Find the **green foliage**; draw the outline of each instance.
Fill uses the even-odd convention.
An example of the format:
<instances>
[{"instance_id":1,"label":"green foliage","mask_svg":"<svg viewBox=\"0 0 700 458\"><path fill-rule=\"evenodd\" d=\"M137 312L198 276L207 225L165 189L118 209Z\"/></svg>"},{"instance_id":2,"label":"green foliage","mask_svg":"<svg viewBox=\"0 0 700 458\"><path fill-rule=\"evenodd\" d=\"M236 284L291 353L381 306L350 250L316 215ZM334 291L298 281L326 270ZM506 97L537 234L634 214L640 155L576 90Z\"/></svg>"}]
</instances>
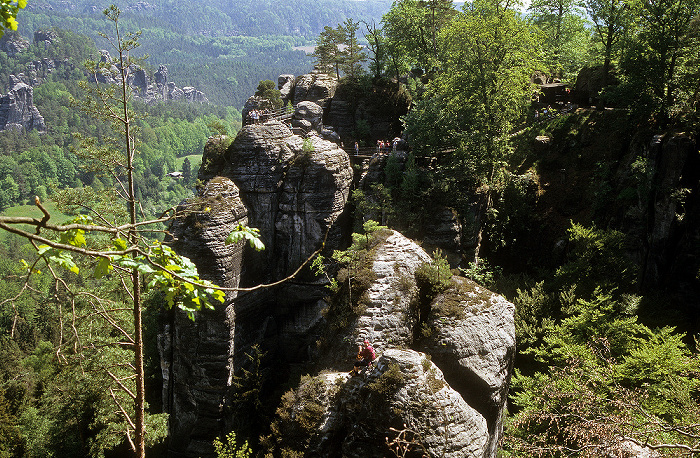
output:
<instances>
[{"instance_id":1,"label":"green foliage","mask_svg":"<svg viewBox=\"0 0 700 458\"><path fill-rule=\"evenodd\" d=\"M264 80L259 83L255 93L255 95L268 99L276 110L282 107L282 101L280 92L277 88L274 82L270 80Z\"/></svg>"},{"instance_id":2,"label":"green foliage","mask_svg":"<svg viewBox=\"0 0 700 458\"><path fill-rule=\"evenodd\" d=\"M387 368L379 377L367 384L367 388L380 399L386 399L397 391L404 384L405 377L397 363L390 363Z\"/></svg>"},{"instance_id":3,"label":"green foliage","mask_svg":"<svg viewBox=\"0 0 700 458\"><path fill-rule=\"evenodd\" d=\"M567 262L557 269L555 276L558 283L565 285L577 285L577 295L589 298L595 288L600 288L605 291L610 291L617 288L622 292L630 291L636 282L636 273L634 265L627 259L627 249L626 236L622 232L610 229L606 230L598 229L594 226L588 227L573 222L568 230L569 244Z\"/></svg>"},{"instance_id":4,"label":"green foliage","mask_svg":"<svg viewBox=\"0 0 700 458\"><path fill-rule=\"evenodd\" d=\"M587 27L587 22L581 7L578 3L570 0L535 0L528 7L532 21L541 31L544 36L542 43L544 54L544 62L551 77L559 77L564 82L574 83L579 70L588 62L591 43L590 31Z\"/></svg>"},{"instance_id":5,"label":"green foliage","mask_svg":"<svg viewBox=\"0 0 700 458\"><path fill-rule=\"evenodd\" d=\"M415 275L416 285L418 286L420 294L429 302L435 297L449 288L452 284L452 273L448 261L442 255L441 250L436 250L433 254L433 262L423 262L416 270Z\"/></svg>"},{"instance_id":6,"label":"green foliage","mask_svg":"<svg viewBox=\"0 0 700 458\"><path fill-rule=\"evenodd\" d=\"M621 438L629 438L644 444L688 443L689 434L696 434L700 410L698 406L700 363L696 355L692 356L680 335L670 328L652 330L639 323L633 315L635 298L615 300L605 295L598 295L591 301L578 300L570 309L567 316L559 324L548 326L543 345L531 351L547 370L528 376L517 373L514 380L516 413L507 427L505 449L516 456L537 449L546 456L557 456L557 450L586 448L591 451L587 456L598 456L602 450L621 450Z\"/></svg>"},{"instance_id":7,"label":"green foliage","mask_svg":"<svg viewBox=\"0 0 700 458\"><path fill-rule=\"evenodd\" d=\"M307 375L302 377L297 388L287 391L282 397L275 414L275 418L270 426L271 434L263 439L262 443L268 454L290 457L295 456L303 456L313 435L318 431L326 409L323 404L326 400L326 387L321 377L311 377Z\"/></svg>"},{"instance_id":8,"label":"green foliage","mask_svg":"<svg viewBox=\"0 0 700 458\"><path fill-rule=\"evenodd\" d=\"M432 69L438 62L438 55L442 49L442 44L438 39L439 32L449 24L456 12L452 1L438 0L423 1L411 0L402 0L394 3L393 8L383 16L384 31L387 41L387 49L393 66L397 74L416 65L426 71Z\"/></svg>"},{"instance_id":9,"label":"green foliage","mask_svg":"<svg viewBox=\"0 0 700 458\"><path fill-rule=\"evenodd\" d=\"M256 228L252 228L238 224L234 229L227 237L225 241L225 245L234 244L243 241L247 241L251 247L257 251L262 251L265 247L263 243L260 239L260 231Z\"/></svg>"},{"instance_id":10,"label":"green foliage","mask_svg":"<svg viewBox=\"0 0 700 458\"><path fill-rule=\"evenodd\" d=\"M19 9L24 9L27 4L27 0L7 1L3 0L0 4L0 16L2 19L2 23L0 23L0 39L3 35L5 30L9 29L10 30L16 31L18 27L18 23L16 19Z\"/></svg>"},{"instance_id":11,"label":"green foliage","mask_svg":"<svg viewBox=\"0 0 700 458\"><path fill-rule=\"evenodd\" d=\"M469 262L466 268L459 268L460 272L466 277L487 288L493 288L495 284L495 278L499 271L497 267L495 268L490 265L486 259L479 259L478 263Z\"/></svg>"},{"instance_id":12,"label":"green foliage","mask_svg":"<svg viewBox=\"0 0 700 458\"><path fill-rule=\"evenodd\" d=\"M232 431L225 436L224 442L218 439L218 438L214 440L213 445L214 445L217 458L250 458L252 455L252 450L249 448L247 440L240 444L237 443L236 433Z\"/></svg>"}]
</instances>

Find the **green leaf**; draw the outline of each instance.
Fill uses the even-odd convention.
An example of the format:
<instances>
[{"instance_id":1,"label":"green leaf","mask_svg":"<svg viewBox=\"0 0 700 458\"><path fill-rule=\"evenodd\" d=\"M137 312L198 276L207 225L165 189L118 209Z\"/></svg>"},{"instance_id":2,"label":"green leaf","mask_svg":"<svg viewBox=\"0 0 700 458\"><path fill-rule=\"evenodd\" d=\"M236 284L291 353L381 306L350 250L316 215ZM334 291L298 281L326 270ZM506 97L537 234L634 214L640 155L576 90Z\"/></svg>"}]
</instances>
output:
<instances>
[{"instance_id":1,"label":"green leaf","mask_svg":"<svg viewBox=\"0 0 700 458\"><path fill-rule=\"evenodd\" d=\"M95 278L101 278L107 275L113 268L111 262L109 258L100 258L95 268L94 274Z\"/></svg>"},{"instance_id":2,"label":"green leaf","mask_svg":"<svg viewBox=\"0 0 700 458\"><path fill-rule=\"evenodd\" d=\"M117 251L122 251L126 250L127 246L127 241L123 239L119 238L118 238L113 241L114 248L115 247Z\"/></svg>"}]
</instances>

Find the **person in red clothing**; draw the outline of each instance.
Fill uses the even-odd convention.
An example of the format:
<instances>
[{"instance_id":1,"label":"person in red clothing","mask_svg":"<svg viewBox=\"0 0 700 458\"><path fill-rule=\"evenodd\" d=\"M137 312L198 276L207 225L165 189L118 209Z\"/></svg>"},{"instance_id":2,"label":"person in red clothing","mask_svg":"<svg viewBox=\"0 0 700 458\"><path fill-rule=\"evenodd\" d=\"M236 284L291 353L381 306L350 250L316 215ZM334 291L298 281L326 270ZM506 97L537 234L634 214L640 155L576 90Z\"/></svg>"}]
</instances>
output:
<instances>
[{"instance_id":1,"label":"person in red clothing","mask_svg":"<svg viewBox=\"0 0 700 458\"><path fill-rule=\"evenodd\" d=\"M349 373L352 375L358 375L362 367L367 367L371 365L372 361L374 361L376 357L375 351L368 340L364 340L363 345L359 346L358 351L357 357L357 361L354 365L354 369Z\"/></svg>"}]
</instances>

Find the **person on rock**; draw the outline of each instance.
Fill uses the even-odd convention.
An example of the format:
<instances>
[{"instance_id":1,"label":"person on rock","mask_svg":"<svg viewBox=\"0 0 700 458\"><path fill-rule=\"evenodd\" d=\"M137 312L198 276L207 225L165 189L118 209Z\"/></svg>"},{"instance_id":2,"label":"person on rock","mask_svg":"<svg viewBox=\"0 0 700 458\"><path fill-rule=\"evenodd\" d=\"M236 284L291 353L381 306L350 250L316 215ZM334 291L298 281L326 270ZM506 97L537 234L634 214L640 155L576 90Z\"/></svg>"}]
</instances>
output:
<instances>
[{"instance_id":1,"label":"person on rock","mask_svg":"<svg viewBox=\"0 0 700 458\"><path fill-rule=\"evenodd\" d=\"M362 367L369 367L376 358L376 354L374 348L370 344L369 340L364 340L363 345L360 345L358 348L357 360L352 371L350 373L351 377L359 374Z\"/></svg>"}]
</instances>

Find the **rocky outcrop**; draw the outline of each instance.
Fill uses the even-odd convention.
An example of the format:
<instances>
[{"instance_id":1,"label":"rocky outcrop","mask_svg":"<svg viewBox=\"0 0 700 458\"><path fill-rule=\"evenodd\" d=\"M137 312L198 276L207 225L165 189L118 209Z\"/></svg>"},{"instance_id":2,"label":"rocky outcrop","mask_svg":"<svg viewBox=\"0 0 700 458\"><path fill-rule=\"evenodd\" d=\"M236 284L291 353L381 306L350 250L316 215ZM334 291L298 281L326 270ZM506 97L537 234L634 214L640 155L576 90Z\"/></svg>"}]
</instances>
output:
<instances>
[{"instance_id":1,"label":"rocky outcrop","mask_svg":"<svg viewBox=\"0 0 700 458\"><path fill-rule=\"evenodd\" d=\"M593 67L585 67L580 70L576 80L575 89L575 93L578 98L578 102L585 105L597 102L598 95L603 88L603 66L595 66ZM615 85L619 84L615 69L611 68L606 80L606 85Z\"/></svg>"},{"instance_id":2,"label":"rocky outcrop","mask_svg":"<svg viewBox=\"0 0 700 458\"><path fill-rule=\"evenodd\" d=\"M277 421L272 430L280 431L277 447L293 452L302 452L306 456L369 458L390 456L389 444L402 434L401 439L408 440L399 451L423 452L430 456L456 458L486 456L486 423L479 413L466 404L460 395L446 383L439 368L432 363L427 355L410 350L388 349L378 359L374 368L361 377L349 378L348 373L328 373L304 380L296 390L285 395L285 401L277 413L291 421Z\"/></svg>"},{"instance_id":3,"label":"rocky outcrop","mask_svg":"<svg viewBox=\"0 0 700 458\"><path fill-rule=\"evenodd\" d=\"M168 81L168 73L167 68L161 64L152 81L144 69L137 65L132 64L127 71L127 83L132 90L135 96L141 98L146 104L153 104L162 101L178 100L196 103L205 103L209 101L202 92L193 87L185 87L181 89L176 86L174 82ZM101 54L101 64L109 64L109 66L96 73L96 78L99 83L108 84L115 84L117 81L119 70L114 64L108 51L102 49Z\"/></svg>"},{"instance_id":4,"label":"rocky outcrop","mask_svg":"<svg viewBox=\"0 0 700 458\"><path fill-rule=\"evenodd\" d=\"M700 308L696 299L700 291L700 281L696 275L700 266L700 189L700 160L695 139L684 133L669 133L633 142L632 151L627 161L643 159L647 166L648 179L651 180L650 193L636 204L625 209L625 228L637 241L638 247L635 261L639 262L641 273L640 283L648 287L666 288L673 291L679 300L688 305L696 319L700 324ZM628 176L632 167L621 167L620 183L627 186L632 178Z\"/></svg>"},{"instance_id":5,"label":"rocky outcrop","mask_svg":"<svg viewBox=\"0 0 700 458\"><path fill-rule=\"evenodd\" d=\"M247 99L242 111L242 121L243 125L252 124L255 122L250 114L254 109L260 113L258 122L263 122L267 121L265 113L273 111L274 107L273 103L269 99L259 96L252 96Z\"/></svg>"},{"instance_id":6,"label":"rocky outcrop","mask_svg":"<svg viewBox=\"0 0 700 458\"><path fill-rule=\"evenodd\" d=\"M454 287L436 298L431 306L433 311L424 326L425 334L419 348L432 356L434 362L442 369L448 383L462 395L467 403L481 413L488 426L488 453L483 456L496 456L497 444L501 434L509 384L515 355L514 304L464 278L453 277Z\"/></svg>"},{"instance_id":7,"label":"rocky outcrop","mask_svg":"<svg viewBox=\"0 0 700 458\"><path fill-rule=\"evenodd\" d=\"M32 87L22 82L13 75L10 75L10 91L4 96L0 97L0 130L10 130L27 131L33 129L42 132L46 130L44 119L33 103L33 91Z\"/></svg>"},{"instance_id":8,"label":"rocky outcrop","mask_svg":"<svg viewBox=\"0 0 700 458\"><path fill-rule=\"evenodd\" d=\"M457 253L461 250L461 243L462 225L458 214L453 208L445 207L439 207L434 209L423 228L425 234L423 238L424 244L431 247L435 247Z\"/></svg>"},{"instance_id":9,"label":"rocky outcrop","mask_svg":"<svg viewBox=\"0 0 700 458\"><path fill-rule=\"evenodd\" d=\"M168 412L174 413L169 422L170 435L169 446L173 457L198 457L213 453L212 441L220 432L224 401L233 371L233 347L235 327L235 314L232 303L236 295L229 292L227 304L215 304L215 310L208 310L198 313L195 320L191 321L182 313L169 312L163 322L158 341L163 381L163 404ZM227 178L217 177L208 181L196 198L180 206L179 211L185 213L186 217L176 219L171 229L173 236L171 244L180 254L190 257L195 263L202 277L221 286L234 288L238 286L242 267L242 245L225 245L225 238L239 224L247 225L247 213L235 184Z\"/></svg>"},{"instance_id":10,"label":"rocky outcrop","mask_svg":"<svg viewBox=\"0 0 700 458\"><path fill-rule=\"evenodd\" d=\"M241 194L249 209L250 225L259 228L267 249L260 255L266 260L258 265L261 275L257 280L279 278L291 272L319 247L326 236L326 232L345 209L352 179L352 171L347 154L335 144L312 136L307 140L308 150L304 149L304 140L295 134L283 123L272 121L263 125L247 126L241 130L226 154L227 166L223 173L239 185ZM331 232L327 240L337 245L339 233Z\"/></svg>"},{"instance_id":11,"label":"rocky outcrop","mask_svg":"<svg viewBox=\"0 0 700 458\"><path fill-rule=\"evenodd\" d=\"M396 348L413 348L431 355L432 360L442 372L449 387L457 392L464 402L477 412L485 427L479 439L484 446L483 451L477 455L464 456L495 457L498 441L502 432L502 423L515 352L514 307L512 303L464 278L453 277L451 287L428 304L420 305L421 299L416 288L415 272L423 263L430 263L431 259L423 249L397 232L391 231L384 241L374 249L371 271L372 283L362 297L363 310L351 325L324 344L327 349L318 356L320 366L340 369L350 365L353 347L348 348L347 342L360 342L364 339L369 339L380 353ZM368 273L356 273L366 278ZM332 316L333 304L327 316Z\"/></svg>"},{"instance_id":12,"label":"rocky outcrop","mask_svg":"<svg viewBox=\"0 0 700 458\"><path fill-rule=\"evenodd\" d=\"M344 210L352 177L352 170L346 153L334 144L315 137L309 139L311 150L304 148L304 140L278 121L244 127L228 149L223 153L221 147L226 144L226 137L214 137L207 143L199 178L207 180L200 194L189 204L196 213L176 221L171 230L175 238L172 243L179 252L192 257L202 275L218 284L236 286L239 281L256 284L280 278L294 270L324 243L338 247L341 234L333 225ZM308 338L303 339L322 320L323 288L293 283L282 288L267 289L240 297L229 295L225 306L199 314L193 324L174 312L161 328L159 347L165 373L164 403L172 415L170 426L170 455L178 457L213 456L211 442L223 432L225 402L231 388L232 375L252 344L259 344L267 352L285 361L308 357ZM222 241L238 222L259 228L266 248L262 253L245 252L242 265L240 247L227 247ZM302 338L304 348L298 346Z\"/></svg>"},{"instance_id":13,"label":"rocky outcrop","mask_svg":"<svg viewBox=\"0 0 700 458\"><path fill-rule=\"evenodd\" d=\"M39 30L34 32L33 40L35 44L42 44L46 46L52 45L58 38L58 34L53 30Z\"/></svg>"},{"instance_id":14,"label":"rocky outcrop","mask_svg":"<svg viewBox=\"0 0 700 458\"><path fill-rule=\"evenodd\" d=\"M291 101L291 96L293 96L294 79L295 79L294 75L288 74L279 75L278 80L278 89L280 93L284 105L286 105L288 101Z\"/></svg>"},{"instance_id":15,"label":"rocky outcrop","mask_svg":"<svg viewBox=\"0 0 700 458\"><path fill-rule=\"evenodd\" d=\"M335 94L338 84L338 80L334 77L320 73L312 73L298 76L294 84L292 101L295 106L300 102L305 101L310 101L315 103L325 109L328 107L330 101Z\"/></svg>"},{"instance_id":16,"label":"rocky outcrop","mask_svg":"<svg viewBox=\"0 0 700 458\"><path fill-rule=\"evenodd\" d=\"M20 53L24 52L29 48L30 44L27 40L17 33L12 31L6 31L4 35L0 39L0 51L5 52L9 57L13 57Z\"/></svg>"},{"instance_id":17,"label":"rocky outcrop","mask_svg":"<svg viewBox=\"0 0 700 458\"><path fill-rule=\"evenodd\" d=\"M306 101L302 101L296 105L294 114L292 120L292 126L301 128L306 132L315 131L320 133L323 128L322 117L323 119L323 108L314 102Z\"/></svg>"},{"instance_id":18,"label":"rocky outcrop","mask_svg":"<svg viewBox=\"0 0 700 458\"><path fill-rule=\"evenodd\" d=\"M227 431L225 426L243 421L233 382L250 361L246 356L254 346L267 357L259 371L267 374L263 397L272 396L290 367L302 365L310 375L284 397L267 446L284 453L301 452L314 456L386 457L388 444L400 434L411 434L412 447L422 447L432 456L493 458L502 430L502 420L514 354L513 304L463 278L454 277L448 290L435 298L425 296L417 287L416 272L433 262L422 248L396 231L382 229L365 238L368 248L361 264L348 270L350 284L356 276L363 287L329 293L326 278L303 269L291 280L275 286L229 296L226 305L212 312L200 313L193 324L174 312L161 330L160 348L167 388L164 400L172 419L170 454L177 457L212 456L211 440ZM229 147L226 137L212 137L206 146L199 177L205 184L192 206L212 209L211 215L195 213L172 226L174 248L192 257L205 277L227 285L250 286L277 281L296 271L314 252L325 245L325 255L348 245L346 206L353 175L347 154L338 145L312 134L302 138L285 124L275 120L244 126ZM266 248L263 252L227 247L221 241L243 213L249 226L258 228ZM357 343L367 338L381 355L376 364L361 377L348 378ZM323 130L323 101L301 100L296 107L294 119ZM439 225L440 240L458 236L459 223L450 209L437 209L445 214ZM246 107L259 109L265 101L252 97Z\"/></svg>"}]
</instances>

